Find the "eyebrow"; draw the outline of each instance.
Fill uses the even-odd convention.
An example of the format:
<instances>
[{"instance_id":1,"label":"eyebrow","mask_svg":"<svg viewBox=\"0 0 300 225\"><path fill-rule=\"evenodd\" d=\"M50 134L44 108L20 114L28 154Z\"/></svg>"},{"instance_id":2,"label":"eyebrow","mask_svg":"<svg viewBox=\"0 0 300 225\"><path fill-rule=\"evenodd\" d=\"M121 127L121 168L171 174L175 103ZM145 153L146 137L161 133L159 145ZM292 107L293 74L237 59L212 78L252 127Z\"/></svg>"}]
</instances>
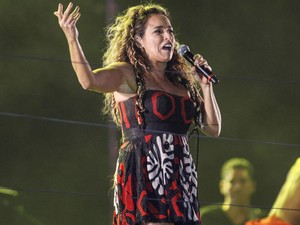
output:
<instances>
[{"instance_id":1,"label":"eyebrow","mask_svg":"<svg viewBox=\"0 0 300 225\"><path fill-rule=\"evenodd\" d=\"M157 26L153 27L153 29L160 28L164 28L165 26L160 25L161 26ZM165 28L169 28L173 29L173 27L171 26L166 26L167 27Z\"/></svg>"}]
</instances>

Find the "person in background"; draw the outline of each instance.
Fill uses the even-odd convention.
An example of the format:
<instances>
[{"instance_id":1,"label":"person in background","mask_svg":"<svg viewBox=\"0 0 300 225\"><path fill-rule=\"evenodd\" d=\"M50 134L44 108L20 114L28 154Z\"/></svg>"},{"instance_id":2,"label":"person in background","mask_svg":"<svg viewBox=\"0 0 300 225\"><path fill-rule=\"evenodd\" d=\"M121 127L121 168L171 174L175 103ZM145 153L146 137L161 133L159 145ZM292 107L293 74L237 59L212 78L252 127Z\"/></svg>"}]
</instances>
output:
<instances>
[{"instance_id":1,"label":"person in background","mask_svg":"<svg viewBox=\"0 0 300 225\"><path fill-rule=\"evenodd\" d=\"M254 177L254 169L251 163L247 159L241 158L231 158L223 164L221 171L220 178L219 186L220 192L224 197L223 203L216 205L210 205L201 207L200 212L203 225L243 225L247 221L254 218L260 218L266 215L266 212L264 212L260 209L251 207L251 196L255 193L256 187L256 183Z\"/></svg>"},{"instance_id":2,"label":"person in background","mask_svg":"<svg viewBox=\"0 0 300 225\"><path fill-rule=\"evenodd\" d=\"M25 206L21 203L19 199L20 195L18 191L13 189L1 186L0 187L0 224L7 225L45 225L45 223L27 211Z\"/></svg>"},{"instance_id":3,"label":"person in background","mask_svg":"<svg viewBox=\"0 0 300 225\"><path fill-rule=\"evenodd\" d=\"M199 205L197 190L197 172L188 146L187 132L192 122L207 135L214 137L219 136L221 128L221 116L211 82L200 74L196 73L195 67L188 66L186 61L177 52L178 43L175 38L169 15L166 9L157 4L146 4L130 7L115 19L114 23L108 27L107 34L108 46L103 58L103 67L92 70L86 58L78 39L79 34L76 24L81 15L78 6L74 10L71 2L64 12L62 3L58 5L58 9L55 14L68 42L72 64L78 79L84 89L105 94L106 112L110 112L116 124L121 126L122 132L122 142L117 163L115 177L115 190L113 223L120 225L200 225ZM194 59L197 66L203 66L211 70L206 60L201 55L196 55Z\"/></svg>"},{"instance_id":4,"label":"person in background","mask_svg":"<svg viewBox=\"0 0 300 225\"><path fill-rule=\"evenodd\" d=\"M290 169L288 173L285 181L267 217L260 219L248 221L245 225L300 225L300 158L297 158L295 162Z\"/></svg>"}]
</instances>

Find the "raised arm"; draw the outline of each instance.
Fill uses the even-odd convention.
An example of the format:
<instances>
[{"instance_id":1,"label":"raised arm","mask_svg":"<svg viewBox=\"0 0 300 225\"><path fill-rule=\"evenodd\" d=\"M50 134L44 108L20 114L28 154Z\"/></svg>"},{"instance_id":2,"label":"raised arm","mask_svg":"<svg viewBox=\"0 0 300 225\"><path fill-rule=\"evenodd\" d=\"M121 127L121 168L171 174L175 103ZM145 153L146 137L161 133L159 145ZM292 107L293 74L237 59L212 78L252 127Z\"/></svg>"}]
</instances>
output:
<instances>
[{"instance_id":1,"label":"raised arm","mask_svg":"<svg viewBox=\"0 0 300 225\"><path fill-rule=\"evenodd\" d=\"M128 64L124 63L116 63L107 67L94 70L92 70L91 66L86 58L78 38L79 34L76 24L81 15L78 6L73 10L73 3L69 3L69 4L64 12L62 3L58 5L58 10L54 14L58 17L58 22L64 33L66 37L68 43L70 54L71 62L79 82L84 89L99 92L111 92L118 91L123 92L122 88L123 89L129 89L130 85L126 85L130 76L132 68ZM125 90L126 92L129 90Z\"/></svg>"},{"instance_id":2,"label":"raised arm","mask_svg":"<svg viewBox=\"0 0 300 225\"><path fill-rule=\"evenodd\" d=\"M296 225L300 225L300 158L298 158L291 168L283 185L280 191L272 208L273 208L270 212L269 216L276 216L291 224Z\"/></svg>"}]
</instances>

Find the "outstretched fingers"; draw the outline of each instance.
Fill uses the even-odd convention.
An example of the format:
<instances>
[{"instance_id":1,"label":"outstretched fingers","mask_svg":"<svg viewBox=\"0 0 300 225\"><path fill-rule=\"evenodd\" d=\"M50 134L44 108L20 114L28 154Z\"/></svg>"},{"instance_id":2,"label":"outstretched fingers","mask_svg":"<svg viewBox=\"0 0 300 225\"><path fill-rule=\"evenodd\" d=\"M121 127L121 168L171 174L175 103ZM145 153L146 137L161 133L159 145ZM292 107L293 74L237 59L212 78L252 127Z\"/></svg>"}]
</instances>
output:
<instances>
[{"instance_id":1,"label":"outstretched fingers","mask_svg":"<svg viewBox=\"0 0 300 225\"><path fill-rule=\"evenodd\" d=\"M54 15L57 16L59 21L62 19L63 13L63 5L60 3L59 3L57 11L54 12Z\"/></svg>"},{"instance_id":2,"label":"outstretched fingers","mask_svg":"<svg viewBox=\"0 0 300 225\"><path fill-rule=\"evenodd\" d=\"M81 15L79 11L81 9L77 6L76 6L73 12L69 15L68 22L73 23L71 24L75 24L77 22Z\"/></svg>"},{"instance_id":3,"label":"outstretched fingers","mask_svg":"<svg viewBox=\"0 0 300 225\"><path fill-rule=\"evenodd\" d=\"M73 7L73 3L71 2L70 2L67 7L64 13L63 14L62 20L65 21L67 21L69 19L70 13Z\"/></svg>"},{"instance_id":4,"label":"outstretched fingers","mask_svg":"<svg viewBox=\"0 0 300 225\"><path fill-rule=\"evenodd\" d=\"M64 26L70 24L74 24L77 22L81 15L79 11L80 9L77 5L73 11L74 12L71 12L73 8L73 4L74 3L70 2L67 7L65 11L63 13L63 5L60 3L59 2L58 9L58 10L54 12L54 15L58 17L59 22L60 26Z\"/></svg>"}]
</instances>

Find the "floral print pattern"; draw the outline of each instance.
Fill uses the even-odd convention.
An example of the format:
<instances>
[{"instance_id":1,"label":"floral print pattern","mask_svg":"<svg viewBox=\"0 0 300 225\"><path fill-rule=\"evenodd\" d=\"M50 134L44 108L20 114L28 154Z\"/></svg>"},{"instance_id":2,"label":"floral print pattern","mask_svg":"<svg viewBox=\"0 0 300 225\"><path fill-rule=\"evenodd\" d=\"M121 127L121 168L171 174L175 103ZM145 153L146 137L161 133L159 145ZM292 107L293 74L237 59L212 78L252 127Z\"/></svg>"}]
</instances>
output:
<instances>
[{"instance_id":1,"label":"floral print pattern","mask_svg":"<svg viewBox=\"0 0 300 225\"><path fill-rule=\"evenodd\" d=\"M151 149L147 158L147 165L148 175L153 187L161 197L164 193L164 186L169 183L172 175L173 174L172 161L174 158L174 154L173 135L169 134L163 134L162 137L158 136L156 137L156 141L153 145L153 149Z\"/></svg>"},{"instance_id":2,"label":"floral print pattern","mask_svg":"<svg viewBox=\"0 0 300 225\"><path fill-rule=\"evenodd\" d=\"M193 162L192 157L189 151L189 147L186 138L183 138L183 154L184 154L183 158L180 162L180 174L184 174L184 176L181 176L180 179L181 184L184 188L183 196L184 200L184 204L185 208L187 208L188 212L187 214L189 218L189 219L193 220L197 219L197 212L194 211L192 206L191 203L194 204L198 204L197 201L197 174L195 166Z\"/></svg>"}]
</instances>

